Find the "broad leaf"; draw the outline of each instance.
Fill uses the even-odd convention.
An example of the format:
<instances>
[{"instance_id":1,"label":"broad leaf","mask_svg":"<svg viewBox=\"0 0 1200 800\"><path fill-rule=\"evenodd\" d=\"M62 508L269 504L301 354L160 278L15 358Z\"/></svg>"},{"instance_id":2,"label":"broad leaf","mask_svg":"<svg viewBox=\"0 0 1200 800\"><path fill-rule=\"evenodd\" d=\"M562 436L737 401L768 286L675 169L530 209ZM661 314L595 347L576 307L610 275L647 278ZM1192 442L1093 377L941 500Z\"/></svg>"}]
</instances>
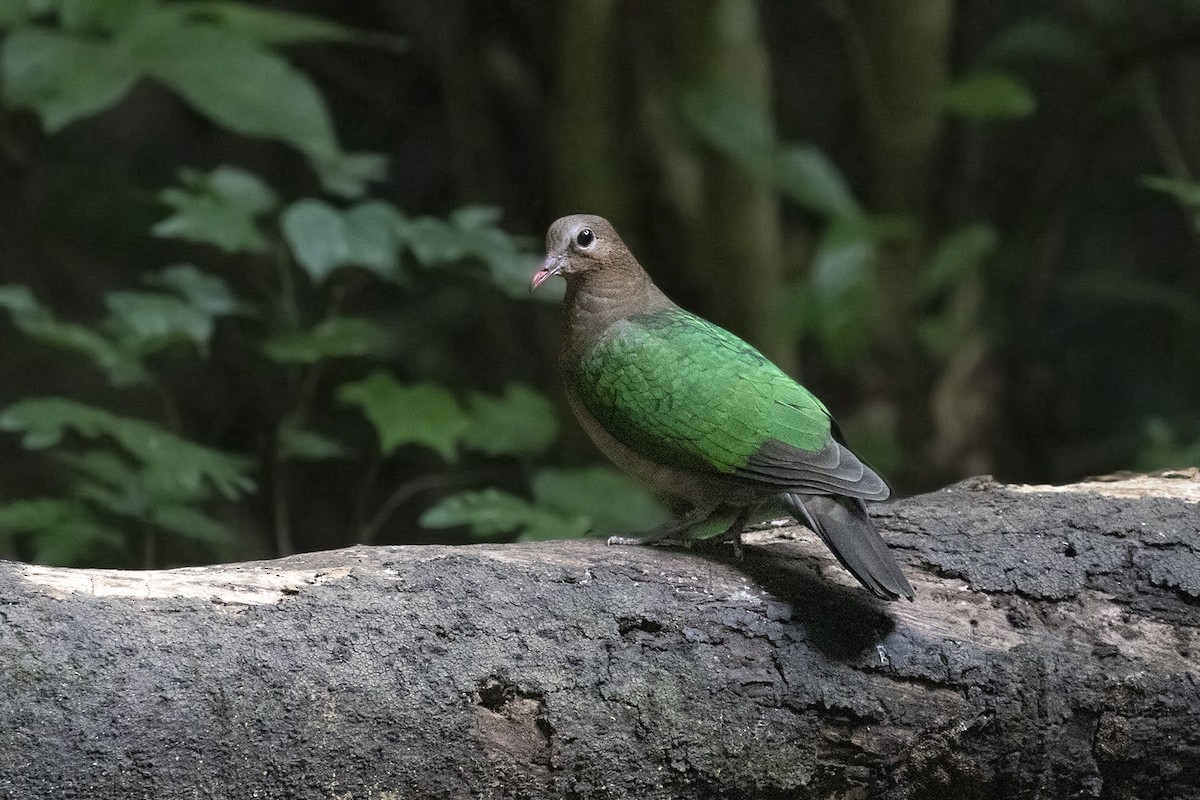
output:
<instances>
[{"instance_id":1,"label":"broad leaf","mask_svg":"<svg viewBox=\"0 0 1200 800\"><path fill-rule=\"evenodd\" d=\"M280 457L311 461L348 457L349 453L346 447L339 442L322 434L306 430L297 430L285 427L280 433Z\"/></svg>"},{"instance_id":2,"label":"broad leaf","mask_svg":"<svg viewBox=\"0 0 1200 800\"><path fill-rule=\"evenodd\" d=\"M1061 22L1046 18L1027 18L1018 21L1000 32L987 46L979 58L980 63L991 65L1016 64L1027 65L1036 64L1039 69L1044 65L1059 64L1082 69L1099 69L1105 57L1103 51L1081 33L1089 28L1074 28Z\"/></svg>"},{"instance_id":3,"label":"broad leaf","mask_svg":"<svg viewBox=\"0 0 1200 800\"><path fill-rule=\"evenodd\" d=\"M393 336L378 324L368 319L353 317L331 317L320 322L310 330L279 334L266 341L263 346L264 353L273 360L282 363L315 363L327 358L372 356L383 357L390 353L394 345Z\"/></svg>"},{"instance_id":4,"label":"broad leaf","mask_svg":"<svg viewBox=\"0 0 1200 800\"><path fill-rule=\"evenodd\" d=\"M837 221L827 229L819 242L813 259L809 278L798 288L795 319L801 322L805 331L816 336L824 345L828 354L845 362L857 356L869 341L870 321L875 299L875 271L878 250L877 237L860 226Z\"/></svg>"},{"instance_id":5,"label":"broad leaf","mask_svg":"<svg viewBox=\"0 0 1200 800\"><path fill-rule=\"evenodd\" d=\"M254 491L255 485L249 474L251 463L248 458L224 453L182 438L159 426L145 421L119 416L105 410L60 397L26 399L0 412L0 429L23 433L23 445L30 449L44 449L58 444L69 428L86 438L109 437L145 466L183 491L200 492L207 481L226 497L235 499L244 492Z\"/></svg>"},{"instance_id":6,"label":"broad leaf","mask_svg":"<svg viewBox=\"0 0 1200 800\"><path fill-rule=\"evenodd\" d=\"M426 267L442 266L472 259L479 261L487 267L493 283L514 297L527 298L529 282L539 258L518 248L518 240L497 225L500 213L498 209L484 206L467 206L454 211L447 221L431 217L403 220L399 227L401 242L408 247L419 264ZM546 291L547 299L554 299L554 290Z\"/></svg>"},{"instance_id":7,"label":"broad leaf","mask_svg":"<svg viewBox=\"0 0 1200 800\"><path fill-rule=\"evenodd\" d=\"M312 41L346 41L355 37L355 32L351 29L325 19L273 9L256 7L240 2L211 1L182 4L189 15L196 18L213 20L238 33L266 44L280 45Z\"/></svg>"},{"instance_id":8,"label":"broad leaf","mask_svg":"<svg viewBox=\"0 0 1200 800\"><path fill-rule=\"evenodd\" d=\"M682 100L683 116L693 131L710 146L730 157L752 174L762 178L770 178L777 145L773 124L760 104L753 102L731 90L719 87L707 90L695 90L685 93Z\"/></svg>"},{"instance_id":9,"label":"broad leaf","mask_svg":"<svg viewBox=\"0 0 1200 800\"><path fill-rule=\"evenodd\" d=\"M0 529L9 531L26 532L60 527L73 519L78 519L85 511L76 500L63 498L28 498L0 504Z\"/></svg>"},{"instance_id":10,"label":"broad leaf","mask_svg":"<svg viewBox=\"0 0 1200 800\"><path fill-rule=\"evenodd\" d=\"M637 533L663 524L670 519L669 513L647 490L623 475L604 467L569 470L542 470L533 480L534 503L495 488L458 493L445 498L426 511L420 518L421 526L436 528L467 525L475 538L488 538L501 534L517 532L521 541L579 537L589 532L614 533Z\"/></svg>"},{"instance_id":11,"label":"broad leaf","mask_svg":"<svg viewBox=\"0 0 1200 800\"><path fill-rule=\"evenodd\" d=\"M294 257L316 283L323 282L336 268L352 265L365 267L386 279L393 280L397 277L399 230L404 220L390 204L377 201L363 203L343 213L320 200L300 200L288 207L281 217L281 229Z\"/></svg>"},{"instance_id":12,"label":"broad leaf","mask_svg":"<svg viewBox=\"0 0 1200 800\"><path fill-rule=\"evenodd\" d=\"M1159 176L1146 175L1142 177L1142 184L1148 189L1168 195L1175 199L1181 205L1192 210L1200 210L1200 182L1177 180Z\"/></svg>"},{"instance_id":13,"label":"broad leaf","mask_svg":"<svg viewBox=\"0 0 1200 800\"><path fill-rule=\"evenodd\" d=\"M822 151L812 145L795 145L782 148L775 158L774 182L783 192L800 205L814 213L833 218L859 214L861 209L840 170Z\"/></svg>"},{"instance_id":14,"label":"broad leaf","mask_svg":"<svg viewBox=\"0 0 1200 800\"><path fill-rule=\"evenodd\" d=\"M469 526L473 537L483 539L519 531L521 540L538 540L581 536L588 531L588 518L579 515L569 516L535 506L522 498L493 488L483 490L464 492L446 497L423 513L418 522L425 528L444 528L462 525Z\"/></svg>"},{"instance_id":15,"label":"broad leaf","mask_svg":"<svg viewBox=\"0 0 1200 800\"><path fill-rule=\"evenodd\" d=\"M249 312L249 306L237 298L224 280L217 276L205 273L188 263L167 267L158 274L149 276L146 280L148 284L168 289L185 300L195 309L211 316L221 316Z\"/></svg>"},{"instance_id":16,"label":"broad leaf","mask_svg":"<svg viewBox=\"0 0 1200 800\"><path fill-rule=\"evenodd\" d=\"M196 110L224 128L245 135L267 137L287 142L309 156L331 156L339 152L331 121L323 99L311 80L261 43L218 24L182 21L172 12L144 24L136 37L130 37L129 46L143 69L175 91Z\"/></svg>"},{"instance_id":17,"label":"broad leaf","mask_svg":"<svg viewBox=\"0 0 1200 800\"><path fill-rule=\"evenodd\" d=\"M977 72L957 79L948 85L943 94L943 104L948 111L973 121L985 121L1020 118L1028 116L1036 110L1036 98L1027 86L1011 75L997 72Z\"/></svg>"},{"instance_id":18,"label":"broad leaf","mask_svg":"<svg viewBox=\"0 0 1200 800\"><path fill-rule=\"evenodd\" d=\"M88 34L99 32L113 33L124 29L137 20L139 16L158 5L158 0L57 0L60 22L66 30Z\"/></svg>"},{"instance_id":19,"label":"broad leaf","mask_svg":"<svg viewBox=\"0 0 1200 800\"><path fill-rule=\"evenodd\" d=\"M389 455L402 445L412 443L428 446L450 461L455 458L456 445L470 423L454 396L447 389L429 384L401 385L385 372L375 372L362 381L344 385L339 394L342 402L360 407L377 432L382 452Z\"/></svg>"},{"instance_id":20,"label":"broad leaf","mask_svg":"<svg viewBox=\"0 0 1200 800\"><path fill-rule=\"evenodd\" d=\"M369 183L381 181L387 177L388 160L385 155L374 153L346 153L338 152L324 155L310 155L310 162L317 173L324 189L329 192L345 198L360 198L365 192Z\"/></svg>"},{"instance_id":21,"label":"broad leaf","mask_svg":"<svg viewBox=\"0 0 1200 800\"><path fill-rule=\"evenodd\" d=\"M147 521L169 532L184 538L215 545L228 543L232 537L226 527L192 506L184 505L156 505L147 516Z\"/></svg>"},{"instance_id":22,"label":"broad leaf","mask_svg":"<svg viewBox=\"0 0 1200 800\"><path fill-rule=\"evenodd\" d=\"M296 261L317 284L322 283L335 268L346 263L350 255L346 224L340 212L328 204L318 200L307 199L291 204L281 215L280 224L283 235Z\"/></svg>"},{"instance_id":23,"label":"broad leaf","mask_svg":"<svg viewBox=\"0 0 1200 800\"><path fill-rule=\"evenodd\" d=\"M965 226L945 237L938 245L921 275L921 291L926 298L953 286L965 275L978 271L986 260L994 253L997 246L997 237L993 228L985 223Z\"/></svg>"},{"instance_id":24,"label":"broad leaf","mask_svg":"<svg viewBox=\"0 0 1200 800\"><path fill-rule=\"evenodd\" d=\"M128 348L139 353L148 353L181 339L190 341L199 346L206 346L214 328L213 317L174 295L153 292L115 291L105 295L105 302L110 312L108 323L116 339Z\"/></svg>"},{"instance_id":25,"label":"broad leaf","mask_svg":"<svg viewBox=\"0 0 1200 800\"><path fill-rule=\"evenodd\" d=\"M60 566L80 566L95 562L100 554L107 552L119 553L125 549L125 540L120 531L98 519L82 515L52 529L43 529L32 533L30 538L32 546L31 560L35 563Z\"/></svg>"},{"instance_id":26,"label":"broad leaf","mask_svg":"<svg viewBox=\"0 0 1200 800\"><path fill-rule=\"evenodd\" d=\"M833 304L849 289L873 279L877 255L877 243L873 237L854 226L832 225L827 230L818 243L811 265L810 281L822 301Z\"/></svg>"},{"instance_id":27,"label":"broad leaf","mask_svg":"<svg viewBox=\"0 0 1200 800\"><path fill-rule=\"evenodd\" d=\"M422 217L405 221L401 228L401 238L421 265L428 267L459 261L469 254L463 235L444 220L431 217Z\"/></svg>"},{"instance_id":28,"label":"broad leaf","mask_svg":"<svg viewBox=\"0 0 1200 800\"><path fill-rule=\"evenodd\" d=\"M185 188L169 188L160 193L160 200L173 208L175 213L151 228L154 235L213 245L228 253L243 252L263 252L268 244L257 227L256 219L274 208L278 201L270 188L253 174L231 166L221 166L207 174L192 170L183 170L181 176Z\"/></svg>"},{"instance_id":29,"label":"broad leaf","mask_svg":"<svg viewBox=\"0 0 1200 800\"><path fill-rule=\"evenodd\" d=\"M468 396L466 403L470 417L470 424L463 436L464 445L491 455L512 454L540 454L553 444L558 434L558 424L554 406L544 395L522 384L510 384L499 397L477 392Z\"/></svg>"},{"instance_id":30,"label":"broad leaf","mask_svg":"<svg viewBox=\"0 0 1200 800\"><path fill-rule=\"evenodd\" d=\"M139 360L106 337L86 327L58 320L49 309L39 304L27 287L16 285L0 286L0 308L7 309L15 326L33 340L52 346L81 353L106 374L115 385L125 385L145 380L146 374Z\"/></svg>"},{"instance_id":31,"label":"broad leaf","mask_svg":"<svg viewBox=\"0 0 1200 800\"><path fill-rule=\"evenodd\" d=\"M25 27L8 34L0 45L0 75L3 79L5 101L13 106L33 108L38 114L46 131L53 134L75 120L93 115L114 105L126 95L138 77L137 67L121 48L75 37L69 34L37 27Z\"/></svg>"},{"instance_id":32,"label":"broad leaf","mask_svg":"<svg viewBox=\"0 0 1200 800\"><path fill-rule=\"evenodd\" d=\"M0 505L0 534L10 532L27 534L32 547L32 560L37 563L69 566L85 563L103 549L116 551L122 549L123 541L121 535L96 517L83 502L73 498L29 498Z\"/></svg>"},{"instance_id":33,"label":"broad leaf","mask_svg":"<svg viewBox=\"0 0 1200 800\"><path fill-rule=\"evenodd\" d=\"M591 467L574 469L544 469L535 475L532 482L533 496L538 507L550 509L560 514L578 514L587 518L591 530L602 533L637 533L663 524L671 518L669 512L645 487L625 475L607 467Z\"/></svg>"},{"instance_id":34,"label":"broad leaf","mask_svg":"<svg viewBox=\"0 0 1200 800\"><path fill-rule=\"evenodd\" d=\"M28 21L33 12L26 3L21 0L14 2L0 3L0 30L7 28L21 26Z\"/></svg>"},{"instance_id":35,"label":"broad leaf","mask_svg":"<svg viewBox=\"0 0 1200 800\"><path fill-rule=\"evenodd\" d=\"M349 250L348 263L368 269L385 279L397 280L399 237L399 231L404 220L394 206L381 201L366 201L344 212L343 217Z\"/></svg>"}]
</instances>

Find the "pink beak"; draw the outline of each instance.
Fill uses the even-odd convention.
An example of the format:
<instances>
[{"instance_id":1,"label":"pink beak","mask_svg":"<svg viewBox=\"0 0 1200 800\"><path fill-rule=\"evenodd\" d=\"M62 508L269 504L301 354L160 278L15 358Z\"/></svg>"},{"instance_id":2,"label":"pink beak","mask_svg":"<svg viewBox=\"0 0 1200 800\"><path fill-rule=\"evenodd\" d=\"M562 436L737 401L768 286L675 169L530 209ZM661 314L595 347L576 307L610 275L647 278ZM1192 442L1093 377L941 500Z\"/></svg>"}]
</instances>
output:
<instances>
[{"instance_id":1,"label":"pink beak","mask_svg":"<svg viewBox=\"0 0 1200 800\"><path fill-rule=\"evenodd\" d=\"M533 276L530 285L530 293L534 291L549 278L560 274L563 267L563 261L561 256L547 256L541 267Z\"/></svg>"}]
</instances>

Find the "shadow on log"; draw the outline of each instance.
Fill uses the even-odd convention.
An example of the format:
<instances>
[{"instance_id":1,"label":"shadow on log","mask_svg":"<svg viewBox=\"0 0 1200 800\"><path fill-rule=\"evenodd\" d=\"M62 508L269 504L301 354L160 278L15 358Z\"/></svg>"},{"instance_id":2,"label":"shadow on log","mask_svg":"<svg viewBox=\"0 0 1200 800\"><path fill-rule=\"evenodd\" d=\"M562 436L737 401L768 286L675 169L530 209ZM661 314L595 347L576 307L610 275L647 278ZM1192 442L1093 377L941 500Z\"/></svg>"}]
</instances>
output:
<instances>
[{"instance_id":1,"label":"shadow on log","mask_svg":"<svg viewBox=\"0 0 1200 800\"><path fill-rule=\"evenodd\" d=\"M144 573L0 565L0 797L581 798L1188 798L1200 797L1200 478L1192 473L1067 487L1008 487L981 480L872 509L918 591L916 603L880 603L858 588L807 530L781 527L755 533L740 565L723 552L710 555L582 541L466 547L377 547L308 554L275 561Z\"/></svg>"}]
</instances>

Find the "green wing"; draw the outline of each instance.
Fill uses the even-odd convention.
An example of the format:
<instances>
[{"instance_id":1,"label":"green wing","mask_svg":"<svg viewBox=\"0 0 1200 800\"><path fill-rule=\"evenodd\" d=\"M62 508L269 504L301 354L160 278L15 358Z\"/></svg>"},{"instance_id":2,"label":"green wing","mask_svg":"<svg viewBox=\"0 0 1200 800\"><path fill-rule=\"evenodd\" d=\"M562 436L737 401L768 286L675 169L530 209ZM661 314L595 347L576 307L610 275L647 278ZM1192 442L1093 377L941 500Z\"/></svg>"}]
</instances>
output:
<instances>
[{"instance_id":1,"label":"green wing","mask_svg":"<svg viewBox=\"0 0 1200 800\"><path fill-rule=\"evenodd\" d=\"M746 468L767 442L781 443L800 455L825 453L832 442L830 416L819 400L737 336L678 308L632 317L613 326L581 361L578 382L581 399L604 428L622 443L655 462L693 471L731 473Z\"/></svg>"}]
</instances>

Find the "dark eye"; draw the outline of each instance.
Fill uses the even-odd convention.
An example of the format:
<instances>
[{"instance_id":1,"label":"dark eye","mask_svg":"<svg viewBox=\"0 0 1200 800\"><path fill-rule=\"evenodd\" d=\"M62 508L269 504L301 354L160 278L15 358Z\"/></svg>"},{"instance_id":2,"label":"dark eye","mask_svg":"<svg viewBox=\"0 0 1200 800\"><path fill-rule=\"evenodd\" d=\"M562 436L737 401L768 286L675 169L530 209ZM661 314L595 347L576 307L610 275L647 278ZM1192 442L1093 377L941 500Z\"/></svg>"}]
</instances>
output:
<instances>
[{"instance_id":1,"label":"dark eye","mask_svg":"<svg viewBox=\"0 0 1200 800\"><path fill-rule=\"evenodd\" d=\"M595 238L592 230L586 228L577 233L576 242L578 246L586 248L592 244Z\"/></svg>"}]
</instances>

